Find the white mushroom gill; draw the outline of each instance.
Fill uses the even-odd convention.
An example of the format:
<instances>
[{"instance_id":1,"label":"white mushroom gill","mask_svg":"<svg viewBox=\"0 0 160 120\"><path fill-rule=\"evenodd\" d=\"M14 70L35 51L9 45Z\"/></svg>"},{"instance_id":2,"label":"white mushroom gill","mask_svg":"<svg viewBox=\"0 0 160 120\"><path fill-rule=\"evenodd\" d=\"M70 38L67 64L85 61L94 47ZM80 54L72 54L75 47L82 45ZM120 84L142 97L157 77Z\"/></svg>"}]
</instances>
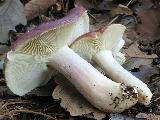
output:
<instances>
[{"instance_id":1,"label":"white mushroom gill","mask_svg":"<svg viewBox=\"0 0 160 120\"><path fill-rule=\"evenodd\" d=\"M14 93L21 96L30 91L38 85L40 85L42 84L44 80L50 79L52 72L51 74L50 70L45 63L46 62L42 62L35 60L33 56L31 56L23 54L14 54L11 52L7 53L8 57L7 63L5 67L5 79L7 79L7 85L13 93Z\"/></svg>"}]
</instances>

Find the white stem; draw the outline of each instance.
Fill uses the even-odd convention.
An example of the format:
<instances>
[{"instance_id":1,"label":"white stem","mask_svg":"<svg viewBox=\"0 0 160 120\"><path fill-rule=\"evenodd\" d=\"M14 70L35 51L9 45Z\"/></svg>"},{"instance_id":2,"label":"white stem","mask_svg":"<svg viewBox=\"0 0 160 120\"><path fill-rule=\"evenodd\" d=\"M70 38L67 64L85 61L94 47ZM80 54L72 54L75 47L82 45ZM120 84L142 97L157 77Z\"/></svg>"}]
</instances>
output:
<instances>
[{"instance_id":1,"label":"white stem","mask_svg":"<svg viewBox=\"0 0 160 120\"><path fill-rule=\"evenodd\" d=\"M53 55L48 64L56 69L64 75L76 88L90 103L99 109L103 111L112 112L121 112L129 108L134 105L137 101L137 91L131 87L124 86L123 84L117 83L112 81L106 77L104 76L90 64L79 56L72 50L66 46L59 50Z\"/></svg>"},{"instance_id":2,"label":"white stem","mask_svg":"<svg viewBox=\"0 0 160 120\"><path fill-rule=\"evenodd\" d=\"M120 83L125 83L127 85L134 87L138 90L139 96L139 102L145 105L151 104L150 103L150 101L152 97L152 94L150 90L145 83L144 83L140 80L134 76L129 72L122 67L113 57L112 52L108 50L103 50L105 51L101 51L95 55L93 59L95 60L98 65L102 68L109 77L113 80Z\"/></svg>"}]
</instances>

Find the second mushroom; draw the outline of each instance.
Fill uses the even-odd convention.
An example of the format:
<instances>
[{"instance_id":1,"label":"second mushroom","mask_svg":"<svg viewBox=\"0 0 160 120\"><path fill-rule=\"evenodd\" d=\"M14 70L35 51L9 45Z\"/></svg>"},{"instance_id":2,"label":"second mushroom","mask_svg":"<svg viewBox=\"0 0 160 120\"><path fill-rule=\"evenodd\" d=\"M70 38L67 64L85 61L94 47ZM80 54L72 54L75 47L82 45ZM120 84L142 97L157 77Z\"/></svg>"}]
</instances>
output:
<instances>
[{"instance_id":1,"label":"second mushroom","mask_svg":"<svg viewBox=\"0 0 160 120\"><path fill-rule=\"evenodd\" d=\"M123 41L122 37L125 30L125 26L124 26L120 24L113 24L107 27L104 27L96 31L87 33L88 34L83 35L76 40L71 46L72 49L82 57L88 61L92 63L96 62L104 71L106 74L108 76L113 80L120 83L124 83L127 85L134 87L138 90L139 98L139 103L141 103L145 105L149 105L152 97L152 94L150 90L145 83L144 83L122 67L115 59L113 56L114 55L118 54L117 53L121 56L120 59L125 57L124 56L124 55L118 51L123 47L124 43L124 39Z\"/></svg>"}]
</instances>

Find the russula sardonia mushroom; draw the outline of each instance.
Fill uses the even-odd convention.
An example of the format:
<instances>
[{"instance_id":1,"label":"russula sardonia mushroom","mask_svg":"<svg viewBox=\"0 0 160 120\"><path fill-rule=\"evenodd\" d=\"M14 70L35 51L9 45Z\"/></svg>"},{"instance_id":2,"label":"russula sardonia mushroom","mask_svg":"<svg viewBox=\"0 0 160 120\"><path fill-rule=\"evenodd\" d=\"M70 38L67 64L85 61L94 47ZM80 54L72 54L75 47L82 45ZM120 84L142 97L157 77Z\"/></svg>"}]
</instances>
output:
<instances>
[{"instance_id":1,"label":"russula sardonia mushroom","mask_svg":"<svg viewBox=\"0 0 160 120\"><path fill-rule=\"evenodd\" d=\"M14 93L21 95L25 94L21 92L20 93L19 88L15 89L14 84L16 77L21 74L19 70L17 75L17 68L21 70L24 69L23 65L27 65L31 62L38 63L36 64L40 65L37 69L41 69L45 71L47 65L57 70L64 75L87 100L94 106L99 109L103 111L112 112L121 112L129 108L135 104L138 100L138 96L136 88L126 86L123 84L114 82L104 76L90 64L82 58L76 54L73 50L68 47L68 41L73 41L77 37L85 31L81 29L86 28L86 13L84 9L80 7L77 7L70 12L74 12L74 16L70 16L65 22L64 20L59 23L54 23L54 30L53 28L53 24L43 25L34 30L29 34L27 33L22 37L18 40L16 42L13 47L13 51L10 51L7 55L8 60L6 64L5 75L7 82L7 84ZM36 74L36 69L34 70L32 75L37 79ZM77 21L81 21L82 19L84 24L80 24L76 25ZM42 70L37 74L43 74ZM18 79L24 79L22 75ZM82 18L76 19L79 15ZM27 72L25 76L27 78L33 76L26 76ZM70 23L74 20L75 22ZM20 85L24 83L20 83ZM33 80L35 79L30 78ZM46 32L43 31L46 30ZM87 18L88 20L88 15Z\"/></svg>"},{"instance_id":2,"label":"russula sardonia mushroom","mask_svg":"<svg viewBox=\"0 0 160 120\"><path fill-rule=\"evenodd\" d=\"M16 40L12 46L12 50L7 53L5 68L5 76L7 83L7 85L13 93L14 93L21 96L24 95L40 85L48 81L49 77L51 77L51 71L49 67L47 67L46 61L48 56L55 50L61 46L61 45L60 41L55 47L55 44L52 44L52 41L61 39L62 41L61 42L69 45L79 36L89 31L89 19L87 13L85 9L81 7L76 7L68 13L68 15L61 19L51 22L45 23L30 31L24 34L17 40Z\"/></svg>"},{"instance_id":3,"label":"russula sardonia mushroom","mask_svg":"<svg viewBox=\"0 0 160 120\"><path fill-rule=\"evenodd\" d=\"M71 46L72 49L82 57L86 59L87 61L92 62L96 62L112 80L113 80L120 83L124 83L127 85L134 87L138 90L139 96L139 102L145 105L151 104L150 103L150 101L152 97L152 94L150 90L145 83L144 83L122 67L114 58L112 54L116 54L117 51L117 54L122 47L124 43L124 42L122 39L123 34L125 30L125 26L124 26L120 24L113 24L105 28L103 28L97 31L93 32L86 33L86 34L79 37ZM118 53L121 54L123 53Z\"/></svg>"}]
</instances>

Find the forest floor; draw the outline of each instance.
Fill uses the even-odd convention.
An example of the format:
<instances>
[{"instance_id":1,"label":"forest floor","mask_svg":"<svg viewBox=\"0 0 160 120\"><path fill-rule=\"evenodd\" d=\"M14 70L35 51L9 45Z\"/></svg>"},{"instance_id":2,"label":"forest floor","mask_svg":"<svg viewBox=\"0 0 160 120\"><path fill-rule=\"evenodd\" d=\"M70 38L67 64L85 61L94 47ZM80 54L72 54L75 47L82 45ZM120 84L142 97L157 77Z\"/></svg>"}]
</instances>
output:
<instances>
[{"instance_id":1,"label":"forest floor","mask_svg":"<svg viewBox=\"0 0 160 120\"><path fill-rule=\"evenodd\" d=\"M153 93L153 97L150 105L146 107L142 105L138 104L131 108L119 114L115 113L104 113L99 111L94 108L90 107L89 103L84 100L84 99L74 88L66 86L61 86L54 81L59 78L53 77L47 84L36 89L24 96L20 97L13 94L6 85L3 72L5 71L1 70L0 73L0 120L51 120L55 119L62 120L66 119L77 120L99 119L122 120L160 120L160 75L159 71L160 67L160 11L160 4L159 0L124 0L123 2L120 0L76 0L76 2L80 4L87 9L90 20L90 30L92 31L97 29L102 26L114 23L119 23L125 25L127 28L124 35L125 45L122 50L126 57L126 61L123 67L147 84ZM34 17L27 11L25 13L27 17L27 25L16 25L16 31L11 31L9 42L13 42L22 34L28 30L32 29L37 26L44 22L48 21L52 21L64 17L69 10L74 7L74 0L55 0L54 4L46 4L45 1L39 0L38 4L37 0L21 0L25 7L30 1L34 2L30 5L37 5L26 9L36 13ZM56 86L60 86L61 93L53 93L55 94L60 95L61 100L57 100L52 98L52 92L58 87ZM41 4L45 4L49 6L46 10L46 5L44 8L36 7ZM76 104L80 104L83 103L82 108ZM61 99L62 101L67 103L62 104ZM6 45L10 47L10 43ZM70 92L66 92L67 89ZM76 98L73 100L70 98ZM80 100L78 102L74 100ZM75 90L77 92L72 92Z\"/></svg>"}]
</instances>

